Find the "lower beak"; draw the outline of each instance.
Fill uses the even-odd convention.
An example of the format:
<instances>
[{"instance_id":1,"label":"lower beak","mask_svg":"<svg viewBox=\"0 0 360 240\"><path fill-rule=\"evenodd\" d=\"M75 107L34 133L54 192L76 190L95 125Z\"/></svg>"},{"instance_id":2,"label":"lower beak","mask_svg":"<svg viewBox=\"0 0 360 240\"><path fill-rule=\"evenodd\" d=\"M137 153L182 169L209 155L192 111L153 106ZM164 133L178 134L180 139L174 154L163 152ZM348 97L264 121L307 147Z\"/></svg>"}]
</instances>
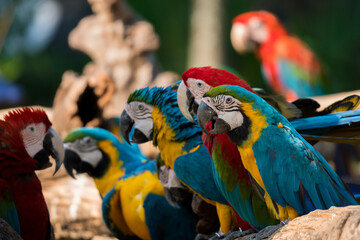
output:
<instances>
[{"instance_id":1,"label":"lower beak","mask_svg":"<svg viewBox=\"0 0 360 240\"><path fill-rule=\"evenodd\" d=\"M52 128L50 128L48 132L46 134L43 143L44 148L48 154L52 156L54 159L56 163L55 170L53 176L60 168L62 163L63 163L65 155L63 143L62 139L58 133Z\"/></svg>"},{"instance_id":2,"label":"lower beak","mask_svg":"<svg viewBox=\"0 0 360 240\"><path fill-rule=\"evenodd\" d=\"M182 81L179 86L177 92L177 99L180 110L185 117L190 121L193 122L195 122L194 115L196 116L197 107L198 105L195 101L194 97L190 91L185 85L183 81ZM193 109L195 103L196 105L196 110L194 113Z\"/></svg>"},{"instance_id":3,"label":"lower beak","mask_svg":"<svg viewBox=\"0 0 360 240\"><path fill-rule=\"evenodd\" d=\"M198 120L199 124L203 131L209 134L214 134L214 135L229 131L231 129L229 124L224 121L223 119L219 118L216 112L204 102L201 102L201 103L198 109Z\"/></svg>"},{"instance_id":4,"label":"lower beak","mask_svg":"<svg viewBox=\"0 0 360 240\"><path fill-rule=\"evenodd\" d=\"M74 168L76 171L80 168L81 162L81 160L78 154L75 152L66 147L68 143L66 143L65 146L65 156L64 165L66 170L69 175L75 179L73 172Z\"/></svg>"},{"instance_id":5,"label":"lower beak","mask_svg":"<svg viewBox=\"0 0 360 240\"><path fill-rule=\"evenodd\" d=\"M127 114L126 110L123 110L123 111L120 118L120 133L125 140L130 144L129 136L131 131L134 124L134 120Z\"/></svg>"}]
</instances>

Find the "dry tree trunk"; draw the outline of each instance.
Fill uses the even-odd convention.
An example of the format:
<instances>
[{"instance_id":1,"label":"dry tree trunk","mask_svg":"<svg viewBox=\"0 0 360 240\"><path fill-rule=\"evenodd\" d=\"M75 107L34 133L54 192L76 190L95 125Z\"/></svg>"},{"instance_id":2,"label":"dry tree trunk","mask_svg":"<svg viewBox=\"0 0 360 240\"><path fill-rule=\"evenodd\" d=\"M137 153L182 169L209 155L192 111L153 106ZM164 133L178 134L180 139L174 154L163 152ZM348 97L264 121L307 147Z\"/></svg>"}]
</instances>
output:
<instances>
[{"instance_id":1,"label":"dry tree trunk","mask_svg":"<svg viewBox=\"0 0 360 240\"><path fill-rule=\"evenodd\" d=\"M193 3L190 24L190 36L188 54L188 67L203 66L218 66L223 64L224 60L223 33L224 35L223 26L223 15L224 9L222 0L194 0Z\"/></svg>"}]
</instances>

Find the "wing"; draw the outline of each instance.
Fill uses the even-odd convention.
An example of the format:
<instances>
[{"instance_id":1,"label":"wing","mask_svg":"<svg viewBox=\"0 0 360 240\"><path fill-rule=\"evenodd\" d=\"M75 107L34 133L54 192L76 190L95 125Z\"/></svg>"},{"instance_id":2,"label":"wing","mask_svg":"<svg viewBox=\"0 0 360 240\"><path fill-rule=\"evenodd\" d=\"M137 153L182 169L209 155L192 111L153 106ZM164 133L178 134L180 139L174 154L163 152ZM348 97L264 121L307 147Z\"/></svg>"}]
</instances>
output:
<instances>
[{"instance_id":1,"label":"wing","mask_svg":"<svg viewBox=\"0 0 360 240\"><path fill-rule=\"evenodd\" d=\"M272 125L263 130L261 137L253 146L254 153L259 170L267 191L273 200L282 206L290 205L300 214L304 214L310 211L314 208L319 209L326 209L332 206L337 206L356 205L357 203L352 195L344 185L342 181L322 156L308 143L289 125L285 125L280 127Z\"/></svg>"},{"instance_id":2,"label":"wing","mask_svg":"<svg viewBox=\"0 0 360 240\"><path fill-rule=\"evenodd\" d=\"M185 154L177 158L174 165L175 174L181 181L197 193L204 198L213 201L219 202L223 204L227 204L225 199L219 191L215 184L212 172L211 158L207 149L203 145L199 145L201 146L195 151L191 153Z\"/></svg>"},{"instance_id":3,"label":"wing","mask_svg":"<svg viewBox=\"0 0 360 240\"><path fill-rule=\"evenodd\" d=\"M274 47L275 49L275 57L277 73L279 79L285 87L295 92L298 97L305 97L324 94L325 90L323 79L323 74L319 63L316 57L306 45L297 38L288 36L277 41Z\"/></svg>"},{"instance_id":4,"label":"wing","mask_svg":"<svg viewBox=\"0 0 360 240\"><path fill-rule=\"evenodd\" d=\"M213 138L213 143L211 147L212 151L213 165L213 175L216 183L220 191L229 203L243 219L251 224L251 226L257 229L261 229L269 225L277 224L278 222L274 217L267 209L263 193L250 176L248 172L243 165L241 158L236 145L231 142L226 134L220 134ZM245 230L248 228L243 228L241 229Z\"/></svg>"},{"instance_id":5,"label":"wing","mask_svg":"<svg viewBox=\"0 0 360 240\"><path fill-rule=\"evenodd\" d=\"M305 139L309 141L318 140L341 143L360 144L360 110L356 110L354 111L347 111L335 113L328 114L321 116L297 119L290 121L292 125Z\"/></svg>"},{"instance_id":6,"label":"wing","mask_svg":"<svg viewBox=\"0 0 360 240\"><path fill-rule=\"evenodd\" d=\"M149 229L151 239L190 239L195 239L196 233L196 226L198 219L196 215L189 211L183 208L175 208L171 206L165 198L156 194L148 194L144 201L145 217L146 223Z\"/></svg>"},{"instance_id":7,"label":"wing","mask_svg":"<svg viewBox=\"0 0 360 240\"><path fill-rule=\"evenodd\" d=\"M11 191L6 181L2 179L0 179L0 218L4 219L20 236L20 225L18 216L15 204L13 201Z\"/></svg>"},{"instance_id":8,"label":"wing","mask_svg":"<svg viewBox=\"0 0 360 240\"><path fill-rule=\"evenodd\" d=\"M103 219L106 225L117 238L122 239L131 240L140 239L134 235L134 234L129 228L124 218L122 210L122 206L120 198L120 189L113 189L106 194L103 199L102 206Z\"/></svg>"}]
</instances>

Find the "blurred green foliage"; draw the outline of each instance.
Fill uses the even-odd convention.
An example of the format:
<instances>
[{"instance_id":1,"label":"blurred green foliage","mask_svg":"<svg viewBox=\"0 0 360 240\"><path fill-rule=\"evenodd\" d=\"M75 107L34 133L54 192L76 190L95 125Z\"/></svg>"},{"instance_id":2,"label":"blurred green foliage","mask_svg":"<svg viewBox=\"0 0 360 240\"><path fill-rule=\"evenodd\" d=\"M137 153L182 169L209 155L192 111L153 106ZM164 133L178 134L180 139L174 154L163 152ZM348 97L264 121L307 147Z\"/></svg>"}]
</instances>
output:
<instances>
[{"instance_id":1,"label":"blurred green foliage","mask_svg":"<svg viewBox=\"0 0 360 240\"><path fill-rule=\"evenodd\" d=\"M225 9L224 26L225 64L239 72L248 81L254 86L266 88L261 76L259 63L253 53L242 55L237 54L232 48L229 37L232 19L238 14L253 10L267 10L276 14L282 21L289 31L301 38L314 50L321 60L326 70L330 80L329 85L336 91L342 91L360 89L360 0L304 0L300 1L290 0L255 0L251 1L223 0ZM27 92L27 99L26 104L41 104L47 106L51 106L55 92L61 80L62 73L67 70L81 71L83 67L90 59L82 53L71 50L63 44L59 44L55 41L39 54L32 55L21 52L15 55L0 53L0 71L2 75L13 81L20 83ZM159 0L155 1L145 0L128 0L127 3L141 16L153 24L156 32L159 36L161 45L157 55L158 60L162 69L174 71L180 74L186 70L187 53L190 10L192 1L188 0L176 1ZM70 29L63 31L65 42ZM77 23L79 18L73 18L72 29ZM78 0L74 2L83 2L86 0Z\"/></svg>"}]
</instances>

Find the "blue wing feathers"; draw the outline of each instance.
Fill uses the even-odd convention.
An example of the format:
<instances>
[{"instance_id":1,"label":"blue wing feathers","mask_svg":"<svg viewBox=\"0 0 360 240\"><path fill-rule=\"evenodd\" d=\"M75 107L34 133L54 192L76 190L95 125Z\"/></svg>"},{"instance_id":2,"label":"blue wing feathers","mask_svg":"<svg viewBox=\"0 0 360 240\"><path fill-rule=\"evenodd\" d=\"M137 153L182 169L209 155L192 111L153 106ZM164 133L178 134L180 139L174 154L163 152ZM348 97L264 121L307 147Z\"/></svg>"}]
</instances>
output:
<instances>
[{"instance_id":1,"label":"blue wing feathers","mask_svg":"<svg viewBox=\"0 0 360 240\"><path fill-rule=\"evenodd\" d=\"M307 118L303 118L292 120L290 122L294 128L298 131L302 130L300 131L315 129L333 127L343 125L349 125L360 121L360 110L352 110L348 111L345 111L337 113L333 113L321 116L311 117Z\"/></svg>"},{"instance_id":2,"label":"blue wing feathers","mask_svg":"<svg viewBox=\"0 0 360 240\"><path fill-rule=\"evenodd\" d=\"M290 124L286 125L286 121L282 121L285 127L270 126L264 130L259 140L253 147L260 173L263 178L266 189L272 198L281 205L290 205L301 214L311 208L311 206L303 207L300 200L299 192L300 180L316 208L323 209L333 206L340 206L357 204L352 195L348 193L341 180L322 156L295 131L293 131ZM271 166L276 167L278 171L273 171ZM268 152L270 148L275 154ZM281 146L276 143L282 142Z\"/></svg>"},{"instance_id":3,"label":"blue wing feathers","mask_svg":"<svg viewBox=\"0 0 360 240\"><path fill-rule=\"evenodd\" d=\"M174 170L177 177L188 186L205 198L222 203L223 204L227 204L226 200L219 191L215 184L214 179L212 174L211 159L207 149L202 145L194 152L190 153L181 156L177 158L174 164Z\"/></svg>"}]
</instances>

